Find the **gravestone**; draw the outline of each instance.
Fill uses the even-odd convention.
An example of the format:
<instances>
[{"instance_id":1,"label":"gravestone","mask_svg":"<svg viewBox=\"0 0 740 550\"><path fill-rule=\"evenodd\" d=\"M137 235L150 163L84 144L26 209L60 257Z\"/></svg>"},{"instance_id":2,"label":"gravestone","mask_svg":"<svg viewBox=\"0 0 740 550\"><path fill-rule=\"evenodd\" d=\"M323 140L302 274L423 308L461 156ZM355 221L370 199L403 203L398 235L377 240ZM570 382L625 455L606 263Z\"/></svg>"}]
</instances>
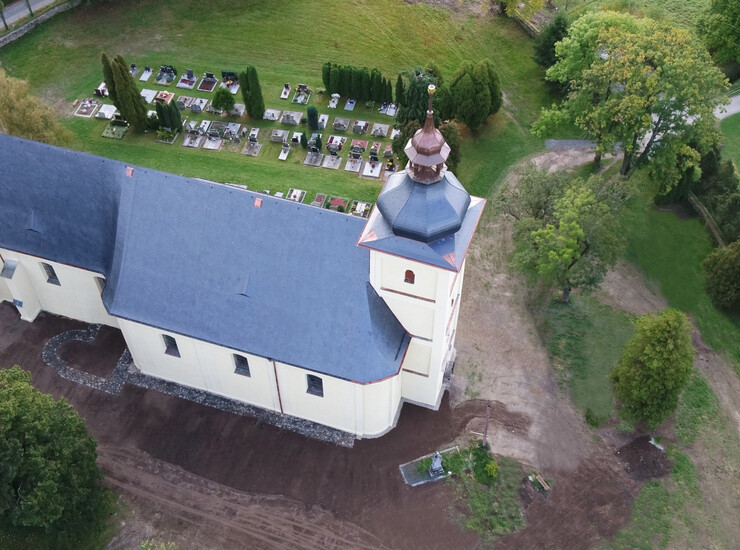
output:
<instances>
[{"instance_id":1,"label":"gravestone","mask_svg":"<svg viewBox=\"0 0 740 550\"><path fill-rule=\"evenodd\" d=\"M445 474L444 470L442 466L442 456L437 450L433 456L431 465L428 470L430 477L437 477Z\"/></svg>"}]
</instances>

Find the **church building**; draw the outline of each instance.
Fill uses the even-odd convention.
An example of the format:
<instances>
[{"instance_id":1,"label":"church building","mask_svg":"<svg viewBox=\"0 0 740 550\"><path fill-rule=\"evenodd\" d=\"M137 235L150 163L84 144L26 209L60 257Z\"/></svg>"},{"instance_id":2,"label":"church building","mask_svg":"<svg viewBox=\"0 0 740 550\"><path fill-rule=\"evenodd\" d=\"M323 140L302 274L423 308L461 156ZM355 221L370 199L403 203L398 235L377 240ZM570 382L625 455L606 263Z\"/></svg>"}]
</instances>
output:
<instances>
[{"instance_id":1,"label":"church building","mask_svg":"<svg viewBox=\"0 0 740 550\"><path fill-rule=\"evenodd\" d=\"M183 177L0 134L0 300L14 304L22 320L32 322L41 311L121 329L136 368L145 374L348 432L360 438L381 436L395 426L404 401L437 410L455 358L454 344L467 251L486 201L469 195L445 164L450 149L434 125L431 104L425 124L407 144L408 166L388 179L368 220L250 191L242 187Z\"/></svg>"}]
</instances>

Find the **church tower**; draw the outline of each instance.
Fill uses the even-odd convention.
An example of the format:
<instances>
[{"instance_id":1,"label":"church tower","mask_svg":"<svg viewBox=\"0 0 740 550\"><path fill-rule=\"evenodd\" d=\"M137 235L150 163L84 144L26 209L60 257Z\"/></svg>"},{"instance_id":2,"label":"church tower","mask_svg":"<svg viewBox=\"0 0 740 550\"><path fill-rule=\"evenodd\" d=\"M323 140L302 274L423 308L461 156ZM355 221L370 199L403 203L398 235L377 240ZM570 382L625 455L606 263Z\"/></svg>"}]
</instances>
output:
<instances>
[{"instance_id":1,"label":"church tower","mask_svg":"<svg viewBox=\"0 0 740 550\"><path fill-rule=\"evenodd\" d=\"M455 359L455 338L467 251L485 204L485 199L471 197L445 163L450 152L450 147L435 127L432 106L435 88L432 84L429 88L429 105L424 126L409 141L405 148L409 161L405 169L390 176L379 196L376 207L371 214L357 245L370 249L370 282L411 336L411 342L401 366L401 397L412 403L437 409Z\"/></svg>"}]
</instances>

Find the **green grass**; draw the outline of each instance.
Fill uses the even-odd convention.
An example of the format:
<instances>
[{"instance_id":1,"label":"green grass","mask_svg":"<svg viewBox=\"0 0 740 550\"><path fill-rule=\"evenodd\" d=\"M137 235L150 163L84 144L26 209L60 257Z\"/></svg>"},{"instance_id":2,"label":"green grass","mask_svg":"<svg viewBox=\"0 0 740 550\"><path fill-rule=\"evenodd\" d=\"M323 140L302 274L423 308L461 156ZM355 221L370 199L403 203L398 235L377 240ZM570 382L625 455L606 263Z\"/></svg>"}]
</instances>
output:
<instances>
[{"instance_id":1,"label":"green grass","mask_svg":"<svg viewBox=\"0 0 740 550\"><path fill-rule=\"evenodd\" d=\"M607 10L628 12L634 15L649 17L661 22L684 28L691 31L695 31L697 19L710 7L710 0L576 0L554 0L553 4L562 9L567 8L566 12L573 19L585 13L598 10Z\"/></svg>"},{"instance_id":2,"label":"green grass","mask_svg":"<svg viewBox=\"0 0 740 550\"><path fill-rule=\"evenodd\" d=\"M724 350L732 362L736 371L740 376L740 316L728 316L714 307L705 291L702 262L713 249L712 243L706 230L698 218L682 219L671 212L663 211L645 205L645 197L637 197L631 201L625 219L625 233L628 241L627 258L640 267L650 279L656 282L670 305L691 314L708 345L717 350ZM645 173L639 173L634 176L648 196L652 185L647 181Z\"/></svg>"},{"instance_id":3,"label":"green grass","mask_svg":"<svg viewBox=\"0 0 740 550\"><path fill-rule=\"evenodd\" d=\"M194 0L171 2L139 1L129 3L99 4L93 9L80 9L56 17L14 44L3 48L3 68L12 76L27 79L36 94L55 104L69 117L73 100L89 96L102 79L100 53L122 54L128 62L155 67L173 63L181 72L190 67L198 76L205 71L242 70L249 62L258 70L267 107L303 111L308 108L278 99L284 82L305 82L315 90L322 89L321 66L327 60L379 69L395 83L396 74L435 62L449 80L462 62L489 57L496 65L508 104L486 127L463 142L463 160L457 174L472 193L486 196L511 163L542 148L542 141L530 136L529 128L542 107L551 103L542 80L543 71L531 61L531 41L516 23L506 18L478 17L396 0L351 0L340 7L330 0L298 3L290 0L256 1L215 0L206 8ZM74 133L73 148L148 167L193 176L248 185L256 190L286 191L290 186L307 190L308 202L318 191L370 202L380 190L380 182L363 180L343 170L335 171L302 166L303 151L293 152L286 163L278 161L279 145L266 145L257 159L234 153L193 150L180 147L181 137L173 147L155 143L153 134L127 136L119 143L100 138L104 123L70 116L64 123ZM393 119L358 106L353 113L325 108L329 98L314 92L311 101L320 112L389 123ZM273 128L279 124L244 119L246 125ZM175 93L205 97L211 94L171 88ZM149 82L141 88L160 89ZM214 117L195 114L197 120Z\"/></svg>"},{"instance_id":4,"label":"green grass","mask_svg":"<svg viewBox=\"0 0 740 550\"><path fill-rule=\"evenodd\" d=\"M698 371L694 371L688 384L681 396L679 406L675 416L675 432L678 439L681 443L687 445L693 443L701 433L702 429L712 422L716 422L719 409L719 402L717 397Z\"/></svg>"},{"instance_id":5,"label":"green grass","mask_svg":"<svg viewBox=\"0 0 740 550\"><path fill-rule=\"evenodd\" d=\"M724 148L722 152L723 157L733 160L737 166L740 166L740 114L736 114L725 119L720 122L720 127L725 139L724 144Z\"/></svg>"},{"instance_id":6,"label":"green grass","mask_svg":"<svg viewBox=\"0 0 740 550\"><path fill-rule=\"evenodd\" d=\"M611 416L613 404L612 391L608 377L609 373L618 360L626 343L634 332L634 326L628 316L600 303L591 296L574 296L568 305L554 300L546 312L544 331L547 336L547 342L560 382L568 385L575 403L586 415L589 424L598 426Z\"/></svg>"}]
</instances>

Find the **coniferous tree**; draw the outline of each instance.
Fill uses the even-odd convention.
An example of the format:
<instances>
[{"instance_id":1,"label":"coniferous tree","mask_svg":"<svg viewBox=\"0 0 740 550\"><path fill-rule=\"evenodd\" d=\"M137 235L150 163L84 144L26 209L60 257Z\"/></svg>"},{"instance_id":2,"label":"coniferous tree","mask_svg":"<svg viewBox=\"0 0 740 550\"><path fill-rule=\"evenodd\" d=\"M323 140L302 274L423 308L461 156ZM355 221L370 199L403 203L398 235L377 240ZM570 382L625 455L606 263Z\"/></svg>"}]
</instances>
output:
<instances>
[{"instance_id":1,"label":"coniferous tree","mask_svg":"<svg viewBox=\"0 0 740 550\"><path fill-rule=\"evenodd\" d=\"M491 61L488 59L483 59L476 67L476 72L482 80L484 80L488 86L490 94L490 107L489 114L491 115L496 113L499 111L502 104L502 93L500 85L500 81Z\"/></svg>"},{"instance_id":2,"label":"coniferous tree","mask_svg":"<svg viewBox=\"0 0 740 550\"><path fill-rule=\"evenodd\" d=\"M155 110L157 115L158 123L158 128L164 128L169 127L167 120L167 114L165 114L164 104L160 102L155 102Z\"/></svg>"},{"instance_id":3,"label":"coniferous tree","mask_svg":"<svg viewBox=\"0 0 740 550\"><path fill-rule=\"evenodd\" d=\"M395 98L396 102L399 106L402 105L405 99L405 88L402 76L399 74L396 82L395 89Z\"/></svg>"},{"instance_id":4,"label":"coniferous tree","mask_svg":"<svg viewBox=\"0 0 740 550\"><path fill-rule=\"evenodd\" d=\"M351 72L351 96L355 99L359 101L363 99L363 89L362 74L360 69L352 67Z\"/></svg>"},{"instance_id":5,"label":"coniferous tree","mask_svg":"<svg viewBox=\"0 0 740 550\"><path fill-rule=\"evenodd\" d=\"M328 61L322 65L322 81L327 92L331 93L330 86L330 76L332 68L332 63Z\"/></svg>"},{"instance_id":6,"label":"coniferous tree","mask_svg":"<svg viewBox=\"0 0 740 550\"><path fill-rule=\"evenodd\" d=\"M367 68L363 67L361 70L362 82L362 92L363 100L367 101L373 99L371 92L371 87L370 74Z\"/></svg>"},{"instance_id":7,"label":"coniferous tree","mask_svg":"<svg viewBox=\"0 0 740 550\"><path fill-rule=\"evenodd\" d=\"M385 81L385 92L384 101L387 103L392 103L393 101L393 87L391 82L389 79Z\"/></svg>"},{"instance_id":8,"label":"coniferous tree","mask_svg":"<svg viewBox=\"0 0 740 550\"><path fill-rule=\"evenodd\" d=\"M263 117L265 110L265 105L256 69L254 66L250 65L247 69L247 74L249 85L249 102L246 107L249 116L255 119L260 119Z\"/></svg>"},{"instance_id":9,"label":"coniferous tree","mask_svg":"<svg viewBox=\"0 0 740 550\"><path fill-rule=\"evenodd\" d=\"M244 105L246 109L250 102L249 80L247 71L246 70L238 74L238 78L240 85L240 89Z\"/></svg>"},{"instance_id":10,"label":"coniferous tree","mask_svg":"<svg viewBox=\"0 0 740 550\"><path fill-rule=\"evenodd\" d=\"M316 132L318 129L318 112L315 106L312 105L307 108L307 121L309 129L313 132Z\"/></svg>"},{"instance_id":11,"label":"coniferous tree","mask_svg":"<svg viewBox=\"0 0 740 550\"><path fill-rule=\"evenodd\" d=\"M111 65L118 103L117 107L123 117L135 131L142 131L146 128L148 123L145 104L135 83L123 58L119 56Z\"/></svg>"},{"instance_id":12,"label":"coniferous tree","mask_svg":"<svg viewBox=\"0 0 740 550\"><path fill-rule=\"evenodd\" d=\"M112 64L105 52L103 52L101 58L104 81L108 90L109 97L116 107L119 108L113 75Z\"/></svg>"},{"instance_id":13,"label":"coniferous tree","mask_svg":"<svg viewBox=\"0 0 740 550\"><path fill-rule=\"evenodd\" d=\"M300 139L301 146L305 149L308 147L308 140L306 135L305 132L302 132Z\"/></svg>"},{"instance_id":14,"label":"coniferous tree","mask_svg":"<svg viewBox=\"0 0 740 550\"><path fill-rule=\"evenodd\" d=\"M440 124L439 130L447 143L450 147L450 152L446 163L448 168L453 172L457 170L462 156L461 149L461 137L458 125L453 121Z\"/></svg>"},{"instance_id":15,"label":"coniferous tree","mask_svg":"<svg viewBox=\"0 0 740 550\"><path fill-rule=\"evenodd\" d=\"M342 96L352 97L352 71L351 67L347 66L342 66L340 70L340 86L341 90L340 93Z\"/></svg>"},{"instance_id":16,"label":"coniferous tree","mask_svg":"<svg viewBox=\"0 0 740 550\"><path fill-rule=\"evenodd\" d=\"M381 89L382 83L382 76L380 72L377 68L373 68L371 75L371 96L373 100L377 102L381 102L385 91Z\"/></svg>"},{"instance_id":17,"label":"coniferous tree","mask_svg":"<svg viewBox=\"0 0 740 550\"><path fill-rule=\"evenodd\" d=\"M560 11L550 24L545 27L535 40L533 60L538 64L546 69L555 64L557 60L555 50L555 44L567 36L569 23L565 14Z\"/></svg>"},{"instance_id":18,"label":"coniferous tree","mask_svg":"<svg viewBox=\"0 0 740 550\"><path fill-rule=\"evenodd\" d=\"M182 118L181 113L179 108L175 102L171 102L168 106L170 113L170 117L171 129L174 131L182 131Z\"/></svg>"},{"instance_id":19,"label":"coniferous tree","mask_svg":"<svg viewBox=\"0 0 740 550\"><path fill-rule=\"evenodd\" d=\"M339 93L341 96L340 72L340 68L337 66L332 66L330 73L328 90L331 94L335 93Z\"/></svg>"}]
</instances>

